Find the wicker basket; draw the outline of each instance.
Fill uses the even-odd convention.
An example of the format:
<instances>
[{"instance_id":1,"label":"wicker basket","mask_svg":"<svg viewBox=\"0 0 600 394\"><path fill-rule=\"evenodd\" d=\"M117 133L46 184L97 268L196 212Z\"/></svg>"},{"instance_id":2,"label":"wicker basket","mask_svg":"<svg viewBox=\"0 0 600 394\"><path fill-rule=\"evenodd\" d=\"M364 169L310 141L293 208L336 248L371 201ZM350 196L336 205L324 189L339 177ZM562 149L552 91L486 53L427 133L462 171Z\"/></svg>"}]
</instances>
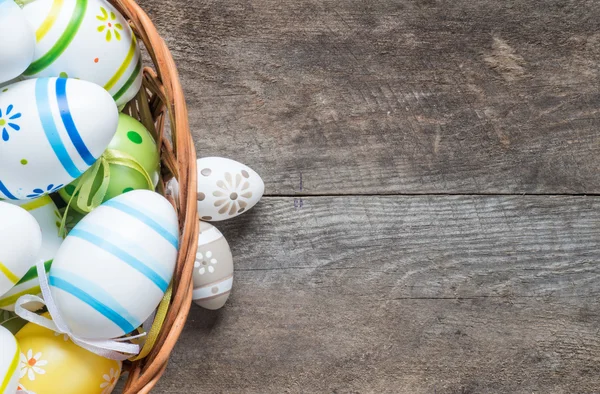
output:
<instances>
[{"instance_id":1,"label":"wicker basket","mask_svg":"<svg viewBox=\"0 0 600 394\"><path fill-rule=\"evenodd\" d=\"M197 245L199 226L196 197L196 155L193 141L189 128L186 104L176 68L170 52L151 21L141 8L132 0L109 0L128 20L139 42L143 43L153 63L154 68L144 67L143 86L137 97L125 106L124 112L138 119L154 134L161 151L162 179L158 186L158 191L165 195L165 182L174 177L179 181L178 201L174 201L171 196L166 196L175 207L178 213L180 228L180 248L175 272L173 278L173 295L166 319L153 349L144 359L124 365L124 369L129 371L124 394L149 393L165 371L169 356L182 330L188 315L191 303L193 286L192 275ZM171 138L165 133L168 127Z\"/></svg>"}]
</instances>

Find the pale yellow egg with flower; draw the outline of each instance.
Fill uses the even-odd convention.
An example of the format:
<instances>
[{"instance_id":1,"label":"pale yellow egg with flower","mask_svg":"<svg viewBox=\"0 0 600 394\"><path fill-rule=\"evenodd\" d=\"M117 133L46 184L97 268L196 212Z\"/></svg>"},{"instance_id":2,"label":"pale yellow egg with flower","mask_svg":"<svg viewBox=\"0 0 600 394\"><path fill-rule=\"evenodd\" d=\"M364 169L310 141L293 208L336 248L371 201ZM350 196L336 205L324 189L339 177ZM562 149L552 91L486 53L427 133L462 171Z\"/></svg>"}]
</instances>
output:
<instances>
[{"instance_id":1,"label":"pale yellow egg with flower","mask_svg":"<svg viewBox=\"0 0 600 394\"><path fill-rule=\"evenodd\" d=\"M57 333L29 322L15 336L20 347L19 372L19 390L32 394L108 394L112 392L120 375L122 368L121 362L107 359L90 352L74 344L66 335Z\"/></svg>"}]
</instances>

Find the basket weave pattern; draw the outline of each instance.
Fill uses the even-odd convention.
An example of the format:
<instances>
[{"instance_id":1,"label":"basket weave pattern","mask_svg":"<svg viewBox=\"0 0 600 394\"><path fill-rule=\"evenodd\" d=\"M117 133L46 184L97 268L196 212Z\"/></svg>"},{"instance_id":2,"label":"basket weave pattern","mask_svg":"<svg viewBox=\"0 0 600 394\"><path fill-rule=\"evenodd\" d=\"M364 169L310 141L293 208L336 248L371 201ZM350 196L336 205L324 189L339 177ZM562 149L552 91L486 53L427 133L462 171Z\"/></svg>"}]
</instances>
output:
<instances>
[{"instance_id":1,"label":"basket weave pattern","mask_svg":"<svg viewBox=\"0 0 600 394\"><path fill-rule=\"evenodd\" d=\"M154 347L146 358L123 366L129 371L124 394L149 393L165 371L169 356L182 330L188 315L191 303L193 286L192 275L196 252L199 227L196 199L196 155L193 141L189 128L186 104L176 68L171 54L148 16L133 0L109 0L128 20L139 42L144 44L145 48L151 59L153 68L144 67L143 87L134 100L126 105L124 112L140 120L155 137L161 153L162 177L157 190L165 195L165 182L175 177L179 184L178 202L170 196L166 196L177 210L180 228L180 240L178 260L173 278L173 297L162 329ZM167 121L170 128L170 140L165 133Z\"/></svg>"}]
</instances>

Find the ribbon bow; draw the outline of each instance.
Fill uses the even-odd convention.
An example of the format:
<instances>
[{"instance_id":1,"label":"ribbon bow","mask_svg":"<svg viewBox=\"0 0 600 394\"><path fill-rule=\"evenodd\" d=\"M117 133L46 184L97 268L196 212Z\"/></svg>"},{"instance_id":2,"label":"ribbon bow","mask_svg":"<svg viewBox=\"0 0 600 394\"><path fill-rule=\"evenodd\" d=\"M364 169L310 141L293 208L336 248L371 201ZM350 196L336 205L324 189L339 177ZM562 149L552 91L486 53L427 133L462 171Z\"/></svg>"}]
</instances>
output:
<instances>
[{"instance_id":1,"label":"ribbon bow","mask_svg":"<svg viewBox=\"0 0 600 394\"><path fill-rule=\"evenodd\" d=\"M112 339L88 339L79 337L73 334L63 319L53 299L49 286L43 262L37 262L36 267L43 299L37 296L31 295L25 295L20 297L15 304L15 313L23 319L51 330L60 334L66 334L74 343L83 348L98 355L109 359L121 361L125 360L140 353L140 346L129 341L146 335L146 333L134 336ZM52 320L25 309L23 305L31 302L38 302L46 305L51 316Z\"/></svg>"},{"instance_id":2,"label":"ribbon bow","mask_svg":"<svg viewBox=\"0 0 600 394\"><path fill-rule=\"evenodd\" d=\"M59 231L59 236L64 236L67 214L73 200L77 195L77 207L87 213L90 212L102 204L108 190L110 179L110 164L124 166L130 168L142 175L146 182L149 190L154 190L154 183L148 173L140 163L130 155L122 151L111 149L107 149L97 161L78 179L78 183L69 200L63 217ZM102 175L99 186L95 192L93 190L96 183L96 179L102 169Z\"/></svg>"}]
</instances>

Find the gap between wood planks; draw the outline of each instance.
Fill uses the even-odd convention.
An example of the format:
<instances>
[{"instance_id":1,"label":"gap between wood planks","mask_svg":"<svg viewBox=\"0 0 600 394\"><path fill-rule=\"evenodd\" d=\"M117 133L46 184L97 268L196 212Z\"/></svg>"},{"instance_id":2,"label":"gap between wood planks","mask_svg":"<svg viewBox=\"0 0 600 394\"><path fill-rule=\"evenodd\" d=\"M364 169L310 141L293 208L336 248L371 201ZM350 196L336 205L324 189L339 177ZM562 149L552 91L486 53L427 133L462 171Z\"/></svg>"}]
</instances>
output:
<instances>
[{"instance_id":1,"label":"gap between wood planks","mask_svg":"<svg viewBox=\"0 0 600 394\"><path fill-rule=\"evenodd\" d=\"M600 197L600 193L515 193L452 193L434 192L412 193L387 193L319 193L309 194L305 193L283 194L264 194L262 198L289 198L332 197L370 197L403 196L486 196L491 197L526 196L569 197Z\"/></svg>"}]
</instances>

